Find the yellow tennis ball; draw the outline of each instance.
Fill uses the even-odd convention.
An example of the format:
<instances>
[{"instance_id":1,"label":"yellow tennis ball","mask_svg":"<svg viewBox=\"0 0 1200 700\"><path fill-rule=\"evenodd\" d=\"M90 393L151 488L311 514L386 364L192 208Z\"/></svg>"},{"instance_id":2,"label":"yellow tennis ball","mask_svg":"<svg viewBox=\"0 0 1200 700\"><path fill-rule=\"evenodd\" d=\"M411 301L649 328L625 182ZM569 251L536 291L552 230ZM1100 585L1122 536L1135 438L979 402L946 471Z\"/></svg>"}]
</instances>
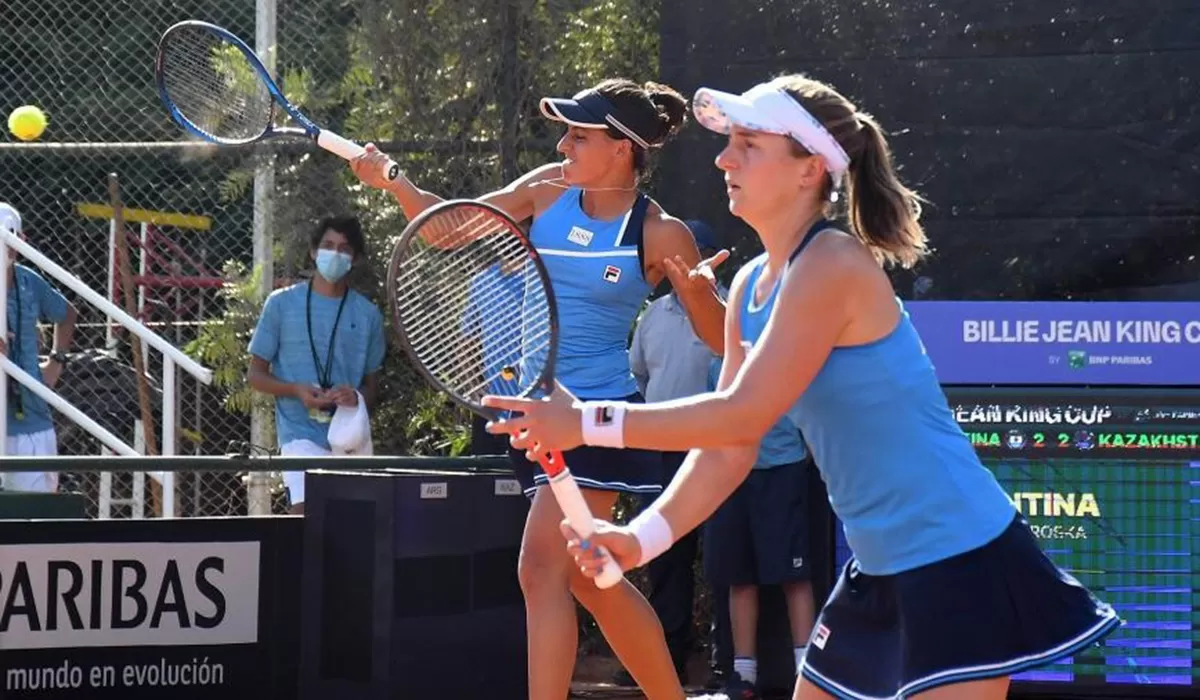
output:
<instances>
[{"instance_id":1,"label":"yellow tennis ball","mask_svg":"<svg viewBox=\"0 0 1200 700\"><path fill-rule=\"evenodd\" d=\"M8 122L9 131L20 140L29 141L39 138L46 128L48 120L46 115L40 108L30 105L26 105L17 108L9 115Z\"/></svg>"}]
</instances>

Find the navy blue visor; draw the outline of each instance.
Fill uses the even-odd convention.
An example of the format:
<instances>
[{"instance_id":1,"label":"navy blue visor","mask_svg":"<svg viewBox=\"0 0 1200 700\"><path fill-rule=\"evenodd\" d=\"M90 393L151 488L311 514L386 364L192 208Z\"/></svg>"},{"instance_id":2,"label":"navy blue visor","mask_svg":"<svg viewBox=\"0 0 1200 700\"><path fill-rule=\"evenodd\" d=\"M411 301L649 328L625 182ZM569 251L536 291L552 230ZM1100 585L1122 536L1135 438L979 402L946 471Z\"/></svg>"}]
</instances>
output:
<instances>
[{"instance_id":1,"label":"navy blue visor","mask_svg":"<svg viewBox=\"0 0 1200 700\"><path fill-rule=\"evenodd\" d=\"M645 150L651 148L650 138L643 135L652 132L658 128L658 124L643 124L636 118L620 114L609 100L597 91L589 89L581 92L570 98L543 98L540 102L540 112L548 119L563 122L569 125L583 128L602 129L612 128Z\"/></svg>"}]
</instances>

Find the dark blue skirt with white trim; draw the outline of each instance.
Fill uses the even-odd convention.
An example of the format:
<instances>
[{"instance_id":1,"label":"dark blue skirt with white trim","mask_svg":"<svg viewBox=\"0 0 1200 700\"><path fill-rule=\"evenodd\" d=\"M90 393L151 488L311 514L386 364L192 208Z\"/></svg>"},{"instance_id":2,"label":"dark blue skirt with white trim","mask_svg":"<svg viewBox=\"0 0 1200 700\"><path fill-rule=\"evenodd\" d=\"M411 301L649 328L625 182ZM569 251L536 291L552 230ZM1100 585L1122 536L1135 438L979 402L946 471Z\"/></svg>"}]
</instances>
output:
<instances>
[{"instance_id":1,"label":"dark blue skirt with white trim","mask_svg":"<svg viewBox=\"0 0 1200 700\"><path fill-rule=\"evenodd\" d=\"M563 459L581 489L622 492L655 496L663 491L662 453L637 449L624 449L589 446L583 446L564 452ZM538 487L547 486L550 482L540 466L527 460L522 452L509 447L509 457L515 474L526 496L532 498Z\"/></svg>"},{"instance_id":2,"label":"dark blue skirt with white trim","mask_svg":"<svg viewBox=\"0 0 1200 700\"><path fill-rule=\"evenodd\" d=\"M801 672L806 679L837 698L863 700L907 698L940 686L1013 675L1078 653L1110 634L1121 622L1114 610L1053 563L1041 549L1027 522L1019 514L1000 536L980 548L916 569L886 576L869 576L859 571L854 559L849 560L814 628Z\"/></svg>"}]
</instances>

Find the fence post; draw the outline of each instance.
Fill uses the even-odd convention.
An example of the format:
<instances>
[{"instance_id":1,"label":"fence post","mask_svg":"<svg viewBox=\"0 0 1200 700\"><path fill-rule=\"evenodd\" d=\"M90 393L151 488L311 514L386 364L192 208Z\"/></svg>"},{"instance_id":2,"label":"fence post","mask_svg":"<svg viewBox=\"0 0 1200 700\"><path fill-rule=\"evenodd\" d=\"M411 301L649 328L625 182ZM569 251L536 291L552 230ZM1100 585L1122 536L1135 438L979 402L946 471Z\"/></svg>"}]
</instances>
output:
<instances>
[{"instance_id":1,"label":"fence post","mask_svg":"<svg viewBox=\"0 0 1200 700\"><path fill-rule=\"evenodd\" d=\"M175 391L176 387L176 367L173 358L163 355L163 366L162 392L163 400L162 413L163 423L162 430L163 436L161 454L167 457L176 456L176 413L177 407ZM176 518L176 472L172 470L163 470L161 480L163 497L162 502L162 518Z\"/></svg>"},{"instance_id":2,"label":"fence post","mask_svg":"<svg viewBox=\"0 0 1200 700\"><path fill-rule=\"evenodd\" d=\"M264 149L257 154L254 181L253 251L255 268L260 269L260 295L263 299L274 289L273 256L274 198L275 178L274 154ZM276 74L276 0L256 0L256 52L272 76ZM271 511L269 476L266 472L254 471L249 474L247 485L248 515L269 515ZM271 448L273 439L268 428L270 424L266 409L256 403L251 414L251 444L263 448Z\"/></svg>"}]
</instances>

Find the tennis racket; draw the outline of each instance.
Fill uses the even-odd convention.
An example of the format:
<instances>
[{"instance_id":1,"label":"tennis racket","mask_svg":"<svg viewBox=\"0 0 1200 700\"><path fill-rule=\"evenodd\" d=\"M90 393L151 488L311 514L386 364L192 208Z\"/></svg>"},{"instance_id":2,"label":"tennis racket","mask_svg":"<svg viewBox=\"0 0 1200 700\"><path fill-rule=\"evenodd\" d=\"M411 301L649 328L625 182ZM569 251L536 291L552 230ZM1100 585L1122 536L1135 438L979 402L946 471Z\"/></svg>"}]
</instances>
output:
<instances>
[{"instance_id":1,"label":"tennis racket","mask_svg":"<svg viewBox=\"0 0 1200 700\"><path fill-rule=\"evenodd\" d=\"M483 395L528 396L553 390L558 328L556 305L546 268L525 234L511 218L494 206L474 200L452 200L430 207L408 224L394 248L386 274L391 310L401 346L424 379L465 408L492 421L500 416L500 411L481 405ZM538 461L567 520L585 544L594 532L593 517L560 452L541 455ZM611 557L595 581L601 589L617 584L624 575Z\"/></svg>"},{"instance_id":2,"label":"tennis racket","mask_svg":"<svg viewBox=\"0 0 1200 700\"><path fill-rule=\"evenodd\" d=\"M241 145L278 137L299 136L311 139L320 147L349 161L365 153L363 146L318 126L290 102L248 45L228 30L207 22L188 20L176 24L167 29L158 43L155 65L156 82L160 98L173 120L196 137L220 145ZM390 160L385 166L386 179L393 180L401 173L398 165ZM279 108L299 127L276 126Z\"/></svg>"}]
</instances>

